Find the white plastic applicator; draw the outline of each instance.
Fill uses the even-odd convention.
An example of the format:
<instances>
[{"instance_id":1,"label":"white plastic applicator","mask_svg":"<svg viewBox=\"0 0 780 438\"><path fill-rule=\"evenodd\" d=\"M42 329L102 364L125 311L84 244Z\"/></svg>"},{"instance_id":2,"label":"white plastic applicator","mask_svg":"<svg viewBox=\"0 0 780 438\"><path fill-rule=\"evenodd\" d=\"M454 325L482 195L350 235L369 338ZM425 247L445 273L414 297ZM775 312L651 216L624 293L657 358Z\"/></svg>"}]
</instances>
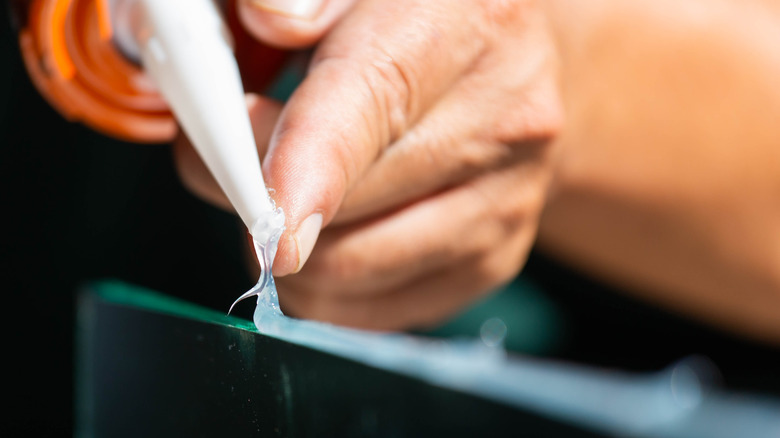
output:
<instances>
[{"instance_id":1,"label":"white plastic applicator","mask_svg":"<svg viewBox=\"0 0 780 438\"><path fill-rule=\"evenodd\" d=\"M259 218L274 210L264 184L237 63L232 50L232 39L219 11L212 0L115 0L112 17L121 49L131 57L137 57L146 72L154 81L196 149L250 231Z\"/></svg>"},{"instance_id":2,"label":"white plastic applicator","mask_svg":"<svg viewBox=\"0 0 780 438\"><path fill-rule=\"evenodd\" d=\"M127 56L137 59L156 84L187 135L254 238L263 277L270 277L270 268L279 238L284 228L284 215L280 209L275 208L265 186L244 96L244 92L236 60L233 54L231 35L218 9L212 0L111 0L112 20L116 42Z\"/></svg>"}]
</instances>

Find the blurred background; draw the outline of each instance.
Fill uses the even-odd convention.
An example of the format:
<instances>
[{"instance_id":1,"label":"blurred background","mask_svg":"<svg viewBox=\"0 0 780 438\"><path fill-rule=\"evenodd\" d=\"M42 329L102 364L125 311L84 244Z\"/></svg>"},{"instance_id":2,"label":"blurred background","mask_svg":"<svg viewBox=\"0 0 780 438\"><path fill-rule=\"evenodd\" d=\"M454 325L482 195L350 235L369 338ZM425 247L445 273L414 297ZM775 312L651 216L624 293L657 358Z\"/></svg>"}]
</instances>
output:
<instances>
[{"instance_id":1,"label":"blurred background","mask_svg":"<svg viewBox=\"0 0 780 438\"><path fill-rule=\"evenodd\" d=\"M75 297L80 287L92 279L116 278L225 312L233 300L254 283L244 266L244 232L236 218L205 204L185 191L177 177L168 146L135 145L116 141L64 120L36 93L21 62L16 35L6 7L0 7L0 184L2 196L3 237L0 246L0 271L4 289L4 361L10 365L4 427L11 433L38 436L70 434L73 426L74 324ZM535 251L522 275L508 289L500 291L442 327L427 334L436 336L477 335L484 320L501 317L508 329L505 345L513 352L599 366L641 371L657 371L686 356L707 356L720 370L726 388L780 395L780 355L777 350L722 332L639 302L574 271ZM251 318L252 304L238 307L239 316Z\"/></svg>"}]
</instances>

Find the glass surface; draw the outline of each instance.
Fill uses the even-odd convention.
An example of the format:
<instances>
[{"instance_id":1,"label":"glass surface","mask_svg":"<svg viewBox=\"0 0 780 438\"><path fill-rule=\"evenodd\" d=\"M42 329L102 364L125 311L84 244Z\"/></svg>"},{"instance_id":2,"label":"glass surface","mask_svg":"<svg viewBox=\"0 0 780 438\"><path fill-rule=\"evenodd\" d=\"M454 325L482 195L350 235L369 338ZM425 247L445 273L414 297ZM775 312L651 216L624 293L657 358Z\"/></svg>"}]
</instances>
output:
<instances>
[{"instance_id":1,"label":"glass surface","mask_svg":"<svg viewBox=\"0 0 780 438\"><path fill-rule=\"evenodd\" d=\"M348 436L469 436L522 431L532 436L611 436L628 434L640 437L776 437L780 431L780 400L743 393L733 393L718 387L712 362L690 357L656 373L635 373L511 355L491 346L507 327L495 318L480 327L483 336L466 343L400 335L379 335L282 317L269 336L261 333L248 321L115 281L104 281L88 286L79 304L78 435L118 436L209 435Z\"/></svg>"}]
</instances>

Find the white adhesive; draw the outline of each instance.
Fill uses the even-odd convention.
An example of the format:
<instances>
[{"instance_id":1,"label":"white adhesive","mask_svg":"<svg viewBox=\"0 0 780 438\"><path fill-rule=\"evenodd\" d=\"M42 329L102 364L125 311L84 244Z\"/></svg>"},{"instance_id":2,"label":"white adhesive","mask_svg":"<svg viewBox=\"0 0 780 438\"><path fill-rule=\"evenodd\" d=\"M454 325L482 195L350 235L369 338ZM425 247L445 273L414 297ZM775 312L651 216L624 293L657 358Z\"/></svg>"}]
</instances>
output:
<instances>
[{"instance_id":1,"label":"white adhesive","mask_svg":"<svg viewBox=\"0 0 780 438\"><path fill-rule=\"evenodd\" d=\"M275 208L272 200L269 197L272 209L259 217L249 230L252 236L256 254L261 271L260 276L256 285L248 291L240 296L231 306L228 312L229 314L237 303L247 298L258 295L269 290L273 291L274 296L276 296L276 289L274 279L272 273L273 262L277 251L280 238L285 228L285 217L281 208ZM278 299L276 308L278 311Z\"/></svg>"},{"instance_id":2,"label":"white adhesive","mask_svg":"<svg viewBox=\"0 0 780 438\"><path fill-rule=\"evenodd\" d=\"M541 416L613 436L652 437L777 437L780 430L780 402L744 395L729 397L712 388L703 389L698 380L689 378L684 384L676 384L675 379L686 361L660 373L641 375L507 355L491 335L489 342L474 340L439 340L408 335L371 332L345 328L319 322L295 319L284 316L280 308L275 284L271 281L258 291L254 322L259 332L265 335L422 380L429 383L512 405ZM727 413L729 428L721 427Z\"/></svg>"}]
</instances>

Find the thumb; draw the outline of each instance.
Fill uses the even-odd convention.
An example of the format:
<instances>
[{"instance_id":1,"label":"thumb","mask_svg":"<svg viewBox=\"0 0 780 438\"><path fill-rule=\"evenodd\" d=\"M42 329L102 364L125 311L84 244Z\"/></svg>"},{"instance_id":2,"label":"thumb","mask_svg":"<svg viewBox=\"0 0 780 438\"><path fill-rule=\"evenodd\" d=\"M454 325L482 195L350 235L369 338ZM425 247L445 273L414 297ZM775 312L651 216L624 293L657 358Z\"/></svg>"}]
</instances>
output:
<instances>
[{"instance_id":1,"label":"thumb","mask_svg":"<svg viewBox=\"0 0 780 438\"><path fill-rule=\"evenodd\" d=\"M346 194L380 155L383 149L401 136L427 108L454 83L480 49L464 19L452 19L457 6L431 10L423 0L398 0L393 2L364 0L356 6L321 44L315 54L309 74L287 103L276 126L264 165L264 173L275 192L276 203L285 211L287 230L281 240L274 267L274 274L280 276L299 271L311 252L321 227L333 218ZM450 42L459 50L446 50L430 41ZM406 20L409 14L426 20Z\"/></svg>"},{"instance_id":2,"label":"thumb","mask_svg":"<svg viewBox=\"0 0 780 438\"><path fill-rule=\"evenodd\" d=\"M240 17L246 29L257 38L266 44L283 48L301 48L313 45L340 19L356 0L238 0L238 8Z\"/></svg>"}]
</instances>

